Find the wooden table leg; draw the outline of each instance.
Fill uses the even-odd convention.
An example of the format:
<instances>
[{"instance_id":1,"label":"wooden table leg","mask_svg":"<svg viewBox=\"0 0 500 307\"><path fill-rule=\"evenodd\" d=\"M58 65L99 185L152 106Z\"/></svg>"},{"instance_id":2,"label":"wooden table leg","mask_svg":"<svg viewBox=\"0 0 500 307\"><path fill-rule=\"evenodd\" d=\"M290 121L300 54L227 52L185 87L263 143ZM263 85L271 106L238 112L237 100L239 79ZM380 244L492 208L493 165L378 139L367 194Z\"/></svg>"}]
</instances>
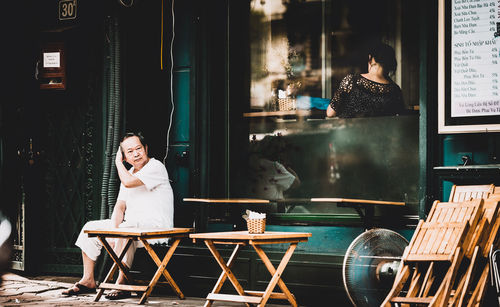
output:
<instances>
[{"instance_id":1,"label":"wooden table leg","mask_svg":"<svg viewBox=\"0 0 500 307\"><path fill-rule=\"evenodd\" d=\"M223 270L214 287L211 293L219 293L227 277L227 276L224 270ZM227 268L232 268L233 265L240 251L242 246L241 244L237 244L232 253L227 263ZM207 300L204 305L204 307L209 307L212 305L213 301L211 300Z\"/></svg>"},{"instance_id":2,"label":"wooden table leg","mask_svg":"<svg viewBox=\"0 0 500 307\"><path fill-rule=\"evenodd\" d=\"M225 262L224 260L216 248L212 240L205 240L205 243L212 254L221 268L223 269L223 274L228 277L230 281L237 292L240 296L245 296L244 290L231 270ZM251 306L247 303L245 303L246 306L249 307ZM222 279L225 280L225 278ZM218 286L217 284L216 287Z\"/></svg>"},{"instance_id":3,"label":"wooden table leg","mask_svg":"<svg viewBox=\"0 0 500 307\"><path fill-rule=\"evenodd\" d=\"M101 242L102 242L103 246L106 250L110 256L117 265L119 269L123 272L124 276L128 283L132 283L134 281L131 277L128 272L129 268L126 267L122 262L122 260L131 244L132 244L133 240L132 238L128 238L128 240L118 257L116 254L104 237L103 238L99 237L98 237Z\"/></svg>"},{"instance_id":4,"label":"wooden table leg","mask_svg":"<svg viewBox=\"0 0 500 307\"><path fill-rule=\"evenodd\" d=\"M272 276L272 277L264 293L263 294L261 303L257 306L265 306L273 291L277 283L280 288L292 306L298 306L294 296L293 295L286 286L281 277L282 274L293 253L296 248L298 243L291 243L284 255L277 269L275 269L271 262L263 250L259 245L252 244L252 245L261 259Z\"/></svg>"},{"instance_id":5,"label":"wooden table leg","mask_svg":"<svg viewBox=\"0 0 500 307\"><path fill-rule=\"evenodd\" d=\"M111 268L103 282L104 283L108 282L115 273L118 266L114 262L112 266ZM101 297L104 292L104 289L102 288L100 289L99 289L94 299L95 302L99 301Z\"/></svg>"},{"instance_id":6,"label":"wooden table leg","mask_svg":"<svg viewBox=\"0 0 500 307\"><path fill-rule=\"evenodd\" d=\"M134 240L129 238L127 242L121 252L119 256L117 256L104 237L97 236L114 262L110 270L102 283L106 283L110 281L118 268L124 267L121 261L126 253L126 252ZM99 301L101 297L105 290L100 288L93 301ZM125 269L124 274L127 279L127 281L132 278L128 277L128 273Z\"/></svg>"},{"instance_id":7,"label":"wooden table leg","mask_svg":"<svg viewBox=\"0 0 500 307\"><path fill-rule=\"evenodd\" d=\"M166 269L166 267L180 241L180 238L175 239L171 246L164 257L162 262L159 258L153 249L150 245L147 240L140 238L143 244L148 253L156 264L158 268L148 286L148 288L143 294L140 300L139 304L143 304L152 291L162 274L164 276L172 288L180 299L185 299L184 295L169 273Z\"/></svg>"}]
</instances>

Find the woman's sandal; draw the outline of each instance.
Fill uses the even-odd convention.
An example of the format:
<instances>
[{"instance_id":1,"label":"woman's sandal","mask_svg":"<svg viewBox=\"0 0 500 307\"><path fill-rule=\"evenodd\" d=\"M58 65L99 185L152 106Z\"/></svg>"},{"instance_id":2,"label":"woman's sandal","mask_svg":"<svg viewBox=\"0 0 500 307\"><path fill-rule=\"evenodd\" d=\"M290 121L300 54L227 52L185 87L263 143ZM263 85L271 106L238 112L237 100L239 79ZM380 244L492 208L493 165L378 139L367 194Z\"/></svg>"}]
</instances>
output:
<instances>
[{"instance_id":1,"label":"woman's sandal","mask_svg":"<svg viewBox=\"0 0 500 307\"><path fill-rule=\"evenodd\" d=\"M129 291L125 291L115 290L105 295L105 298L109 300L117 300L129 298L131 297L131 293Z\"/></svg>"},{"instance_id":2,"label":"woman's sandal","mask_svg":"<svg viewBox=\"0 0 500 307\"><path fill-rule=\"evenodd\" d=\"M96 288L91 288L83 285L79 283L75 283L72 287L62 292L62 295L69 296L78 295L95 293L96 292Z\"/></svg>"}]
</instances>

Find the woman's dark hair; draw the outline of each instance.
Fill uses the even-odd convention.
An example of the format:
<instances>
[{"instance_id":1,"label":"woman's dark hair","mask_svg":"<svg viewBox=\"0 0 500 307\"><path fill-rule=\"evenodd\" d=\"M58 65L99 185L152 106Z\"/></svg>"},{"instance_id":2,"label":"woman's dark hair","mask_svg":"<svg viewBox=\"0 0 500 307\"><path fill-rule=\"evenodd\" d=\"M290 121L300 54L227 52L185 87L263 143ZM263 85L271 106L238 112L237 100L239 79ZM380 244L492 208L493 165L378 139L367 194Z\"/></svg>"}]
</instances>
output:
<instances>
[{"instance_id":1,"label":"woman's dark hair","mask_svg":"<svg viewBox=\"0 0 500 307\"><path fill-rule=\"evenodd\" d=\"M386 71L387 75L396 71L397 66L397 62L395 56L395 52L393 48L385 43L379 42L369 48L368 53L371 57L375 59L376 62L383 66L384 70Z\"/></svg>"},{"instance_id":2,"label":"woman's dark hair","mask_svg":"<svg viewBox=\"0 0 500 307\"><path fill-rule=\"evenodd\" d=\"M122 139L122 142L127 139L131 137L138 137L139 140L143 146L144 147L148 146L147 145L147 143L144 137L141 132L127 132Z\"/></svg>"}]
</instances>

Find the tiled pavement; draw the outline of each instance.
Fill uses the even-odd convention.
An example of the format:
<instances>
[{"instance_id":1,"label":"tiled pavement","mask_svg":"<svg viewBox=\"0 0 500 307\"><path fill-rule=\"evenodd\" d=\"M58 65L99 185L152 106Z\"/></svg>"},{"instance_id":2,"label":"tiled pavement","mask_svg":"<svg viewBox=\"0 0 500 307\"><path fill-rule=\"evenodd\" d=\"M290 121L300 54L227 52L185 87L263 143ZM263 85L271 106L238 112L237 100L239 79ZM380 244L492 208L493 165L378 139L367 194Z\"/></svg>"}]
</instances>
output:
<instances>
[{"instance_id":1,"label":"tiled pavement","mask_svg":"<svg viewBox=\"0 0 500 307\"><path fill-rule=\"evenodd\" d=\"M32 278L27 278L12 273L8 273L3 276L3 281L0 288L0 306L83 306L137 306L139 298L134 297L118 301L110 301L103 298L98 302L93 302L94 294L78 296L66 297L61 295L61 291L69 287L77 281L77 278L71 277L58 277L44 276ZM182 300L172 296L159 296L151 295L144 306L168 306L191 307L203 306L205 299L201 298L194 298L190 297ZM216 302L213 306L245 306L243 304ZM284 306L282 305L272 305L268 304L267 306Z\"/></svg>"}]
</instances>

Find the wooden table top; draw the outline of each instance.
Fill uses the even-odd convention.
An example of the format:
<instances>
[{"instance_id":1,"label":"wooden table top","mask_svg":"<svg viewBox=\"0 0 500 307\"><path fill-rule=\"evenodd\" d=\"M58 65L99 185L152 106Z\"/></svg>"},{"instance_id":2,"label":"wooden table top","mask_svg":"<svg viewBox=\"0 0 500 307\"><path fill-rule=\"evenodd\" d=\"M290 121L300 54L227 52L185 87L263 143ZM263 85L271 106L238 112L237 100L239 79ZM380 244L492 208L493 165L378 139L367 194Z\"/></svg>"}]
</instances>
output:
<instances>
[{"instance_id":1,"label":"wooden table top","mask_svg":"<svg viewBox=\"0 0 500 307\"><path fill-rule=\"evenodd\" d=\"M233 203L240 204L268 204L271 202L268 200L262 199L240 198L184 198L183 201L188 202L209 203L224 203L229 204Z\"/></svg>"},{"instance_id":2,"label":"wooden table top","mask_svg":"<svg viewBox=\"0 0 500 307\"><path fill-rule=\"evenodd\" d=\"M243 198L184 198L183 200L186 202L202 203L217 204L270 204L274 202L281 203L340 203L345 204L378 205L382 205L405 206L405 202L390 201L374 200L362 199L340 198L293 198L274 200L259 199Z\"/></svg>"},{"instance_id":3,"label":"wooden table top","mask_svg":"<svg viewBox=\"0 0 500 307\"><path fill-rule=\"evenodd\" d=\"M192 232L195 230L192 228L134 228L125 227L121 228L96 229L86 230L83 231L90 236L96 236L103 235L111 237L113 236L122 237L130 236L135 237L157 237L155 238L163 237L167 237L180 234L187 234Z\"/></svg>"},{"instance_id":4,"label":"wooden table top","mask_svg":"<svg viewBox=\"0 0 500 307\"><path fill-rule=\"evenodd\" d=\"M311 198L310 201L314 203L344 203L363 204L384 205L388 205L405 206L405 202L388 201L374 200L361 199L339 198Z\"/></svg>"},{"instance_id":5,"label":"wooden table top","mask_svg":"<svg viewBox=\"0 0 500 307\"><path fill-rule=\"evenodd\" d=\"M251 234L246 231L230 231L226 232L197 233L188 235L194 239L211 239L218 240L216 239L228 240L265 240L288 239L301 239L311 237L312 233L294 232L283 232L267 231L263 233L259 234Z\"/></svg>"}]
</instances>

